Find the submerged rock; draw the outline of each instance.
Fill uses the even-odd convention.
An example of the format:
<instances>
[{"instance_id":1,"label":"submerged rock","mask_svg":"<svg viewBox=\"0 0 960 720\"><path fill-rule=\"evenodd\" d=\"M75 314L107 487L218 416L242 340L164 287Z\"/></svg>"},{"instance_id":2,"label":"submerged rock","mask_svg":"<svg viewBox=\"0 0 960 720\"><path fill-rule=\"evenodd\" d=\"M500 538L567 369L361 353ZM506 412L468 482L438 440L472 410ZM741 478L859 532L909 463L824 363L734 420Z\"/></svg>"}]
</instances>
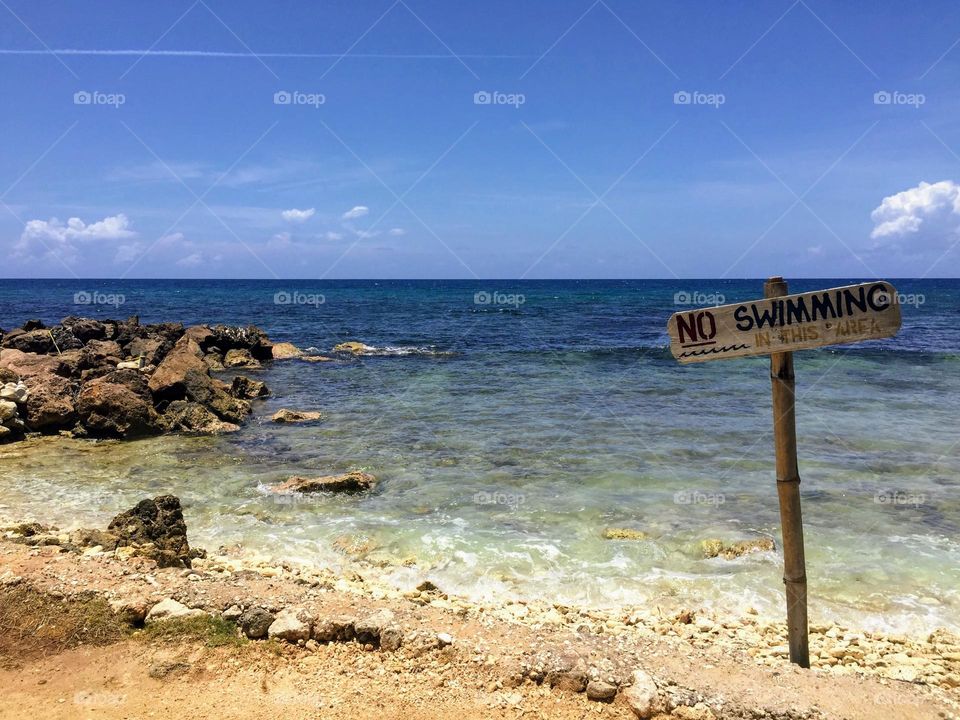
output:
<instances>
[{"instance_id":1,"label":"submerged rock","mask_svg":"<svg viewBox=\"0 0 960 720\"><path fill-rule=\"evenodd\" d=\"M191 567L191 552L187 538L186 527L179 498L171 495L164 495L150 500L144 499L133 508L114 517L108 527L108 531L118 537L118 545L129 545L137 548L137 554L155 560L159 567L173 567L180 566Z\"/></svg>"},{"instance_id":2,"label":"submerged rock","mask_svg":"<svg viewBox=\"0 0 960 720\"><path fill-rule=\"evenodd\" d=\"M775 550L775 542L769 538L757 538L730 543L725 542L719 539L708 539L701 542L701 548L704 557L708 559L719 557L729 560L748 554L758 552L767 552Z\"/></svg>"},{"instance_id":3,"label":"submerged rock","mask_svg":"<svg viewBox=\"0 0 960 720\"><path fill-rule=\"evenodd\" d=\"M368 354L376 350L376 348L357 341L350 341L335 345L332 352L347 353L358 355Z\"/></svg>"},{"instance_id":4,"label":"submerged rock","mask_svg":"<svg viewBox=\"0 0 960 720\"><path fill-rule=\"evenodd\" d=\"M271 488L275 492L300 492L304 493L315 492L356 493L372 490L376 485L377 480L373 475L359 471L352 471L342 474L310 478L295 476L280 484Z\"/></svg>"},{"instance_id":5,"label":"submerged rock","mask_svg":"<svg viewBox=\"0 0 960 720\"><path fill-rule=\"evenodd\" d=\"M316 421L322 419L322 414L318 411L300 411L285 409L278 410L270 419L276 423L295 423Z\"/></svg>"},{"instance_id":6,"label":"submerged rock","mask_svg":"<svg viewBox=\"0 0 960 720\"><path fill-rule=\"evenodd\" d=\"M607 528L602 532L603 539L614 540L644 540L648 538L647 533L638 530L621 528Z\"/></svg>"},{"instance_id":7,"label":"submerged rock","mask_svg":"<svg viewBox=\"0 0 960 720\"><path fill-rule=\"evenodd\" d=\"M170 403L158 422L162 429L169 432L179 432L189 434L210 434L214 435L232 432L239 430L238 424L223 421L200 403L179 400Z\"/></svg>"}]
</instances>

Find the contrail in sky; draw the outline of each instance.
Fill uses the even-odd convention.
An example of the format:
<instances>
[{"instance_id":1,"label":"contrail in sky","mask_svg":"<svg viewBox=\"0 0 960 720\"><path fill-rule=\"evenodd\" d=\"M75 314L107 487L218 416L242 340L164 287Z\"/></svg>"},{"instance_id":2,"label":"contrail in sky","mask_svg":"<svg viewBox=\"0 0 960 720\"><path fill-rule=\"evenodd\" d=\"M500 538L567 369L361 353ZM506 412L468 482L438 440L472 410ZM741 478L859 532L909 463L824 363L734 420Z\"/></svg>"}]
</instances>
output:
<instances>
[{"instance_id":1,"label":"contrail in sky","mask_svg":"<svg viewBox=\"0 0 960 720\"><path fill-rule=\"evenodd\" d=\"M126 49L79 49L71 48L44 50L38 49L0 49L0 55L43 55L84 56L141 56L232 58L260 58L323 59L347 57L362 59L455 59L455 57L477 59L528 59L534 55L492 54L471 54L459 53L455 54L402 53L397 54L379 53L343 53L243 52L192 50L148 50Z\"/></svg>"}]
</instances>

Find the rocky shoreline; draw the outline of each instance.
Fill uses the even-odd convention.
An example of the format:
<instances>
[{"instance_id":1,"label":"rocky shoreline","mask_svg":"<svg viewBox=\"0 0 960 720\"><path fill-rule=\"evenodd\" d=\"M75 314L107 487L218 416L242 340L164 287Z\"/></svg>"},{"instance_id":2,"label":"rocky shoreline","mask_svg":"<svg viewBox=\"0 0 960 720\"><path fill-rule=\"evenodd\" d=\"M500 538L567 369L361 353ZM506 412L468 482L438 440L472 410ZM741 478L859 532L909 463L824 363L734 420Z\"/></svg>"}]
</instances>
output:
<instances>
[{"instance_id":1,"label":"rocky shoreline","mask_svg":"<svg viewBox=\"0 0 960 720\"><path fill-rule=\"evenodd\" d=\"M232 624L241 637L287 643L309 654L328 643L352 643L367 651L397 654L414 668L421 658L460 652L497 671L489 687L505 692L527 685L586 695L591 701L627 704L637 718L685 709L677 717L821 717L815 713L734 714L728 697L712 697L674 677L661 677L643 652L719 664L726 662L764 672L804 673L788 663L783 624L764 622L748 612L743 618L717 617L700 608L667 616L652 608L635 608L613 613L542 603L477 604L449 595L429 581L407 591L391 587L352 569L342 573L289 563L265 564L225 550L210 554L190 548L178 500L169 495L145 501L114 519L105 531L85 530L66 533L31 522L5 530L5 570L0 567L0 588L26 582L49 587L50 576L22 574L32 559L57 566L55 592L100 594L134 628L177 618L216 617ZM831 625L811 628L812 677L857 678L880 692L889 689L902 696L916 692L947 707L960 708L960 638L939 629L924 638L872 633ZM493 661L463 638L479 628L496 629L508 636L528 634L528 645L512 644ZM326 604L335 597L341 607L334 613Z\"/></svg>"},{"instance_id":2,"label":"rocky shoreline","mask_svg":"<svg viewBox=\"0 0 960 720\"><path fill-rule=\"evenodd\" d=\"M0 443L19 440L32 433L57 434L95 438L133 438L166 433L209 434L236 431L251 413L251 402L270 394L262 382L238 374L230 384L214 377L211 373L244 369L260 369L264 363L294 358L317 359L322 356L308 356L290 343L275 343L256 326L199 325L186 327L179 323L141 324L136 316L123 321L70 317L50 328L37 319L26 322L23 327L0 333Z\"/></svg>"}]
</instances>

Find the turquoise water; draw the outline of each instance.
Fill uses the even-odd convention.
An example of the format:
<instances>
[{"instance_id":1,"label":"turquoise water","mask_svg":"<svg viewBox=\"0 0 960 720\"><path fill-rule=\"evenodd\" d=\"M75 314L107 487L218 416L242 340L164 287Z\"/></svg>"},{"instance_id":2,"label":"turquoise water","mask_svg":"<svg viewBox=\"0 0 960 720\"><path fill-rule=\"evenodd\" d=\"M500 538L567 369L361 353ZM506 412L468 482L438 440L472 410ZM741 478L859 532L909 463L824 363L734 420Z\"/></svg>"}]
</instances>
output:
<instances>
[{"instance_id":1,"label":"turquoise water","mask_svg":"<svg viewBox=\"0 0 960 720\"><path fill-rule=\"evenodd\" d=\"M714 607L741 613L750 604L774 619L783 615L779 554L760 553L733 560L703 559L698 543L706 538L780 537L773 464L768 364L759 358L680 367L667 351L665 326L678 292L722 294L727 303L762 295L760 281L612 282L216 282L0 281L0 327L77 314L258 324L275 339L326 350L339 341L360 340L385 350L382 356L326 363L282 362L256 373L274 392L239 433L218 438L159 438L128 443L45 440L0 448L0 514L55 520L66 526L102 521L146 495L172 491L184 500L193 542L209 548L239 544L264 555L338 566L346 561L344 546L402 588L428 576L445 590L479 599L536 598L595 606ZM960 628L960 460L955 407L960 394L960 282L896 281L900 292L925 295L923 304L903 307L904 329L891 341L797 353L798 431L812 620L841 619L860 626L923 630L939 625ZM361 468L381 478L377 491L366 497L277 498L263 488L294 474L326 474ZM314 425L276 426L265 419L280 407L323 410L326 420ZM120 307L72 304L77 291L123 294ZM645 540L606 540L605 528L641 529ZM316 296L311 304L276 305L276 292ZM845 284L846 280L792 282L796 291Z\"/></svg>"}]
</instances>

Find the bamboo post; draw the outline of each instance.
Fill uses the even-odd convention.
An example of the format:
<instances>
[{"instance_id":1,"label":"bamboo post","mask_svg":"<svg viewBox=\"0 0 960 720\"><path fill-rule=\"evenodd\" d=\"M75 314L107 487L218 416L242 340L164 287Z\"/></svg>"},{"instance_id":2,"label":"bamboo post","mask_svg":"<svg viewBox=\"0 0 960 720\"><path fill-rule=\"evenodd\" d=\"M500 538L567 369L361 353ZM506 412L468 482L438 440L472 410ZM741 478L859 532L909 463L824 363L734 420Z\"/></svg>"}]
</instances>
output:
<instances>
[{"instance_id":1,"label":"bamboo post","mask_svg":"<svg viewBox=\"0 0 960 720\"><path fill-rule=\"evenodd\" d=\"M776 460L776 473L783 542L784 572L790 661L802 667L809 667L807 596L802 520L799 488L800 480L797 462L797 448L795 418L795 382L792 352L779 352L770 355L770 371L772 388L773 425ZM764 286L764 298L773 298L788 294L787 284L781 276L768 278Z\"/></svg>"}]
</instances>

